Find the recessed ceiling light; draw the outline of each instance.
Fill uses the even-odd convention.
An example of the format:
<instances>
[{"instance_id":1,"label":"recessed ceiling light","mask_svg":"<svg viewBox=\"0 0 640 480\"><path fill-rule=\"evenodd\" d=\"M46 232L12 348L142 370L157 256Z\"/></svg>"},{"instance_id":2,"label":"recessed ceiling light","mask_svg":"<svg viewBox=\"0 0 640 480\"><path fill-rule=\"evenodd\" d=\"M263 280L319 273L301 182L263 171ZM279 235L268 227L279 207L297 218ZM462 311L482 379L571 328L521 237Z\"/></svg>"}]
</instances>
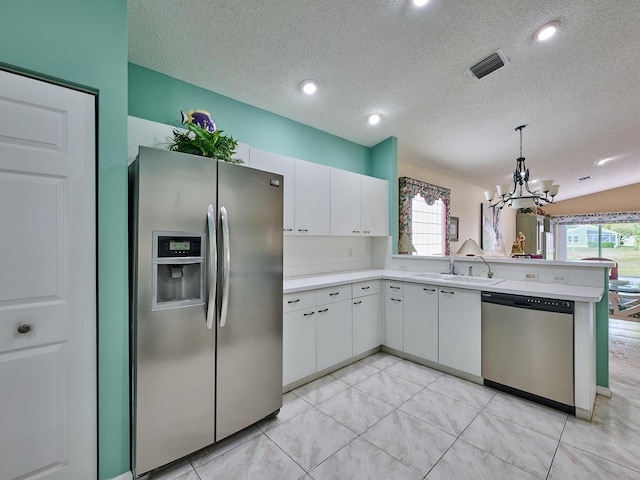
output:
<instances>
[{"instance_id":1,"label":"recessed ceiling light","mask_svg":"<svg viewBox=\"0 0 640 480\"><path fill-rule=\"evenodd\" d=\"M617 159L619 157L614 157L616 156L612 157L605 158L595 162L596 167L597 166L601 166L609 162Z\"/></svg>"},{"instance_id":2,"label":"recessed ceiling light","mask_svg":"<svg viewBox=\"0 0 640 480\"><path fill-rule=\"evenodd\" d=\"M417 7L422 7L426 5L429 1L430 0L412 0L414 5Z\"/></svg>"},{"instance_id":3,"label":"recessed ceiling light","mask_svg":"<svg viewBox=\"0 0 640 480\"><path fill-rule=\"evenodd\" d=\"M382 119L382 115L378 113L372 113L374 114L370 114L367 118L367 123L370 125L375 125L379 123Z\"/></svg>"},{"instance_id":4,"label":"recessed ceiling light","mask_svg":"<svg viewBox=\"0 0 640 480\"><path fill-rule=\"evenodd\" d=\"M534 41L544 41L550 38L556 33L560 26L560 20L555 20L544 25L537 30L532 37Z\"/></svg>"},{"instance_id":5,"label":"recessed ceiling light","mask_svg":"<svg viewBox=\"0 0 640 480\"><path fill-rule=\"evenodd\" d=\"M306 94L310 95L315 94L318 88L318 82L312 79L308 79L303 81L300 85L300 89Z\"/></svg>"}]
</instances>

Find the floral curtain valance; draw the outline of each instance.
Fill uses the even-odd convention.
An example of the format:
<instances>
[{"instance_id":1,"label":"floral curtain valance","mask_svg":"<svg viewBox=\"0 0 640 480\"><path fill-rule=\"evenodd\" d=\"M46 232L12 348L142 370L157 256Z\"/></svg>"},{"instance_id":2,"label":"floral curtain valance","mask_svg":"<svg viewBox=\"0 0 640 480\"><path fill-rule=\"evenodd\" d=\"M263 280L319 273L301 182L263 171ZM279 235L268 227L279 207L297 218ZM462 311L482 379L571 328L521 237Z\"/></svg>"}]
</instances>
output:
<instances>
[{"instance_id":1,"label":"floral curtain valance","mask_svg":"<svg viewBox=\"0 0 640 480\"><path fill-rule=\"evenodd\" d=\"M405 233L411 240L411 228L412 214L411 207L412 199L416 196L421 196L429 205L433 205L438 199L442 200L445 206L446 219L445 232L445 254L449 256L450 250L449 234L450 214L450 189L431 184L407 177L400 177L399 182L399 238Z\"/></svg>"},{"instance_id":2,"label":"floral curtain valance","mask_svg":"<svg viewBox=\"0 0 640 480\"><path fill-rule=\"evenodd\" d=\"M564 215L552 216L551 223L555 225L573 225L596 224L629 223L636 223L640 222L640 211L629 211L625 212L610 212L604 213L582 214Z\"/></svg>"}]
</instances>

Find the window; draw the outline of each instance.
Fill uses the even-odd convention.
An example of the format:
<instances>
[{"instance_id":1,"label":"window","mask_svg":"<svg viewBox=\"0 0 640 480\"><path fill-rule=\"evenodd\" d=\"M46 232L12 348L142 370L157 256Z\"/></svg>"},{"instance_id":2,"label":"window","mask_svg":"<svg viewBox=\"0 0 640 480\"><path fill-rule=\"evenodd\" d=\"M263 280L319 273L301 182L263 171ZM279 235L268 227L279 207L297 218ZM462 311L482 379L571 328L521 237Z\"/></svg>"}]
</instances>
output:
<instances>
[{"instance_id":1,"label":"window","mask_svg":"<svg viewBox=\"0 0 640 480\"><path fill-rule=\"evenodd\" d=\"M577 260L585 258L607 258L618 263L618 275L622 277L640 277L640 212L620 212L585 215L567 215L553 217L553 222L556 230L558 258L564 260Z\"/></svg>"},{"instance_id":2,"label":"window","mask_svg":"<svg viewBox=\"0 0 640 480\"><path fill-rule=\"evenodd\" d=\"M400 177L399 182L399 199L400 207L399 230L399 243L404 247L409 240L413 245L418 255L449 255L450 250L449 231L450 217L449 213L450 189L441 187L407 177Z\"/></svg>"},{"instance_id":3,"label":"window","mask_svg":"<svg viewBox=\"0 0 640 480\"><path fill-rule=\"evenodd\" d=\"M440 198L430 206L420 195L412 198L412 242L417 251L417 255L440 255L444 254L445 248L445 233L444 229L445 221L445 214L444 203Z\"/></svg>"}]
</instances>

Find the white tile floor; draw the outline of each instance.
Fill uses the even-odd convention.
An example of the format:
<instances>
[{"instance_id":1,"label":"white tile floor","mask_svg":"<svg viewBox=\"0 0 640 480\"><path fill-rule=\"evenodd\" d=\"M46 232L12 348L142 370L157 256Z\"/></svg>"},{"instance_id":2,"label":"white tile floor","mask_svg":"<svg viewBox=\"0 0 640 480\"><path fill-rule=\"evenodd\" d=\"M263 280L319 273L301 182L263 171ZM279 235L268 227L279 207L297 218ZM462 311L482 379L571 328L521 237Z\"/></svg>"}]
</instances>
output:
<instances>
[{"instance_id":1,"label":"white tile floor","mask_svg":"<svg viewBox=\"0 0 640 480\"><path fill-rule=\"evenodd\" d=\"M336 479L427 479L431 480L498 479L640 479L640 323L611 320L610 325L610 387L613 393L612 398L598 396L593 419L590 423L491 389L455 378L383 353L378 353L284 395L284 405L277 418L261 422L208 449L199 452L149 476L152 480L293 479L315 480Z\"/></svg>"}]
</instances>

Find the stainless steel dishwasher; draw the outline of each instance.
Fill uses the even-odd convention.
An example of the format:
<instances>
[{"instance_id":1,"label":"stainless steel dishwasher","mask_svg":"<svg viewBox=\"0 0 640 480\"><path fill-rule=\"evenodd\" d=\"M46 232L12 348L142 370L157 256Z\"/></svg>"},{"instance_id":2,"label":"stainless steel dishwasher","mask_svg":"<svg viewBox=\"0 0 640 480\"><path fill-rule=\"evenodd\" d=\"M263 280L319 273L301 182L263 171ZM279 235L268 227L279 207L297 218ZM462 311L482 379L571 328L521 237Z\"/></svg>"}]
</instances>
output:
<instances>
[{"instance_id":1,"label":"stainless steel dishwasher","mask_svg":"<svg viewBox=\"0 0 640 480\"><path fill-rule=\"evenodd\" d=\"M482 292L482 376L486 385L575 415L574 388L574 302L562 300L488 292Z\"/></svg>"}]
</instances>

